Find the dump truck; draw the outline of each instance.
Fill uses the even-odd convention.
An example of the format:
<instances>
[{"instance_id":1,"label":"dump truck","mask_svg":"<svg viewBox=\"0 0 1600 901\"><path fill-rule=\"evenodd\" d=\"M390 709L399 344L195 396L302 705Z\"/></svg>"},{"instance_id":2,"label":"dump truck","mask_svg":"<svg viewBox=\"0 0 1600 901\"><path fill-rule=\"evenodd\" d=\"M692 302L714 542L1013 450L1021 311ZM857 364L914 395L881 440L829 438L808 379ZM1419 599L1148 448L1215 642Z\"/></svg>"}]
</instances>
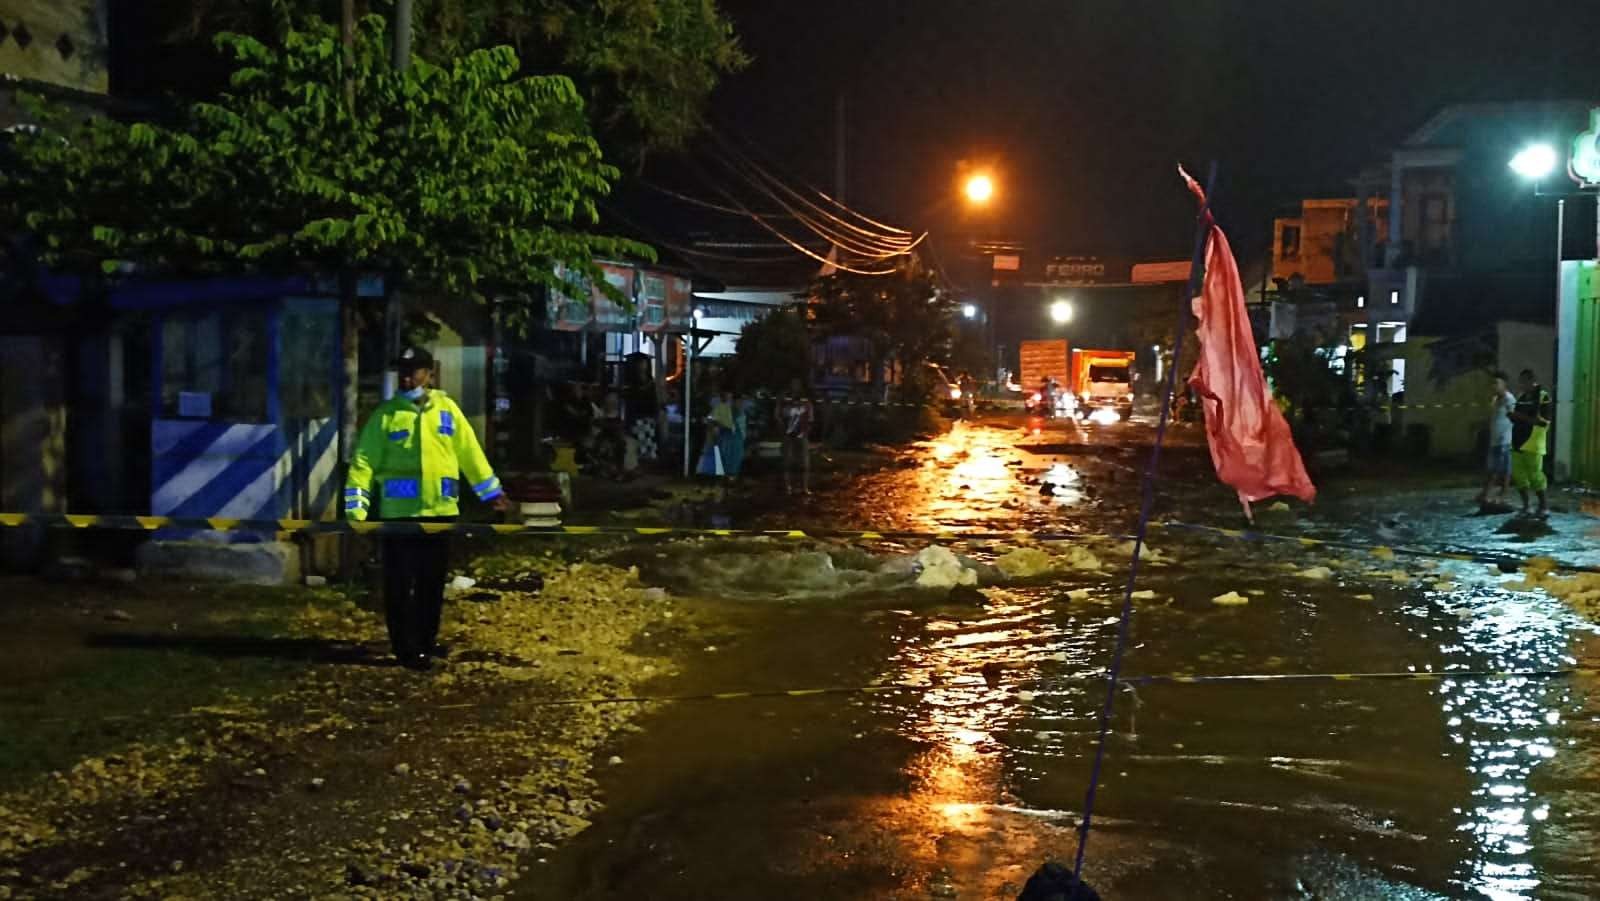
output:
<instances>
[{"instance_id":1,"label":"dump truck","mask_svg":"<svg viewBox=\"0 0 1600 901\"><path fill-rule=\"evenodd\" d=\"M1124 420L1131 416L1133 405L1133 389L1132 380L1135 355L1134 351L1080 348L1074 348L1070 354L1070 378L1065 384L1075 401L1074 407L1079 418L1092 419L1101 422Z\"/></svg>"},{"instance_id":2,"label":"dump truck","mask_svg":"<svg viewBox=\"0 0 1600 901\"><path fill-rule=\"evenodd\" d=\"M1043 415L1065 414L1071 410L1067 387L1069 383L1069 345L1066 339L1022 340L1019 355L1019 383L1025 398L1025 407L1031 412ZM1041 389L1046 378L1054 379L1056 411L1049 413L1041 408L1043 394Z\"/></svg>"}]
</instances>

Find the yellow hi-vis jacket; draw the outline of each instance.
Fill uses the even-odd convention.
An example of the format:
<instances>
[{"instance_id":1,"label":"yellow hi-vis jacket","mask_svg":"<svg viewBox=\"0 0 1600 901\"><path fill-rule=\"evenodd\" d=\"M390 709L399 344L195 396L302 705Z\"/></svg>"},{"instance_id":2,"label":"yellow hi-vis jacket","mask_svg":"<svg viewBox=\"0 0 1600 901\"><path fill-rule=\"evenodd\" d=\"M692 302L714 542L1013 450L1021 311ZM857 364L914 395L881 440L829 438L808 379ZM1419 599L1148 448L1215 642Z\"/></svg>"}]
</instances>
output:
<instances>
[{"instance_id":1,"label":"yellow hi-vis jacket","mask_svg":"<svg viewBox=\"0 0 1600 901\"><path fill-rule=\"evenodd\" d=\"M440 390L429 390L421 405L399 394L379 406L361 432L349 467L344 497L346 518L357 521L366 521L376 498L378 513L385 519L457 516L462 480L485 502L502 496L502 487L485 456L469 422L456 403Z\"/></svg>"}]
</instances>

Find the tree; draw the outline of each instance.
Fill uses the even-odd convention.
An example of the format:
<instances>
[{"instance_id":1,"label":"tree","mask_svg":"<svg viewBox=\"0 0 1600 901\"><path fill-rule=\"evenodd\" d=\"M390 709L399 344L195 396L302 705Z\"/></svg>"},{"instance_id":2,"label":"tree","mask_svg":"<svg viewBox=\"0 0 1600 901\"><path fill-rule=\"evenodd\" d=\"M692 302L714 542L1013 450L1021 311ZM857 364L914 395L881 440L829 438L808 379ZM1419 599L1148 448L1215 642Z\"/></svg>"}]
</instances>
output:
<instances>
[{"instance_id":1,"label":"tree","mask_svg":"<svg viewBox=\"0 0 1600 901\"><path fill-rule=\"evenodd\" d=\"M735 386L742 391L762 389L773 392L787 392L792 380L798 379L803 385L809 382L812 354L811 336L802 311L791 309L774 311L745 325L741 330L730 372Z\"/></svg>"},{"instance_id":2,"label":"tree","mask_svg":"<svg viewBox=\"0 0 1600 901\"><path fill-rule=\"evenodd\" d=\"M950 353L950 361L957 371L957 375L963 373L973 376L981 382L994 379L997 364L995 353L986 329L981 325L969 323L955 330Z\"/></svg>"},{"instance_id":3,"label":"tree","mask_svg":"<svg viewBox=\"0 0 1600 901\"><path fill-rule=\"evenodd\" d=\"M439 63L488 46L509 45L517 52L526 74L565 74L577 85L607 146L628 156L681 145L696 130L700 111L719 79L744 67L748 60L714 0L416 0L416 56ZM158 23L148 41L175 52L141 54L137 75L150 87L190 91L197 44L224 30L245 33L263 40L278 40L290 22L314 15L332 19L336 5L330 0L154 0L148 18ZM360 10L387 12L391 4L357 0ZM175 60L163 75L162 60Z\"/></svg>"},{"instance_id":4,"label":"tree","mask_svg":"<svg viewBox=\"0 0 1600 901\"><path fill-rule=\"evenodd\" d=\"M530 289L542 285L585 297L589 283L622 300L604 280L594 256L654 256L643 244L595 234L597 200L620 174L602 159L575 86L564 76L521 77L518 56L508 46L475 52L440 66L420 59L403 71L391 68L384 19L363 18L345 46L336 29L314 18L274 47L246 36L221 35L217 41L237 62L228 90L217 101L196 103L170 124L75 118L32 104L40 128L15 137L19 165L0 174L0 233L29 232L39 240L41 262L58 271L118 273L130 268L173 274L254 271L338 274L343 305L345 389L341 404L341 459L353 448L356 420L356 275L367 271L464 296L504 295L503 320L514 330L531 322Z\"/></svg>"},{"instance_id":5,"label":"tree","mask_svg":"<svg viewBox=\"0 0 1600 901\"><path fill-rule=\"evenodd\" d=\"M215 102L196 103L174 124L75 119L39 108L40 131L16 136L17 168L0 175L0 227L22 228L38 236L44 263L58 270L117 272L131 265L174 274L250 270L333 274L378 271L442 291L479 297L589 281L605 285L594 256L651 255L648 247L588 231L598 220L595 204L620 174L603 160L574 84L563 76L521 77L518 56L508 47L475 51L442 66L420 59L402 73L389 67L384 19L370 16L360 21L349 70L335 29L314 18L275 48L250 37L226 35L217 40L238 62L227 92ZM346 75L356 86L353 108L341 96ZM513 324L527 321L528 304L511 305Z\"/></svg>"},{"instance_id":6,"label":"tree","mask_svg":"<svg viewBox=\"0 0 1600 901\"><path fill-rule=\"evenodd\" d=\"M955 304L949 293L940 289L933 272L911 264L890 276L865 276L842 272L817 279L812 288L814 320L821 333L832 336L850 336L862 339L867 344L874 393L881 397L889 365L894 364L902 374L904 382L914 390L927 387L922 364L947 360L950 351Z\"/></svg>"}]
</instances>

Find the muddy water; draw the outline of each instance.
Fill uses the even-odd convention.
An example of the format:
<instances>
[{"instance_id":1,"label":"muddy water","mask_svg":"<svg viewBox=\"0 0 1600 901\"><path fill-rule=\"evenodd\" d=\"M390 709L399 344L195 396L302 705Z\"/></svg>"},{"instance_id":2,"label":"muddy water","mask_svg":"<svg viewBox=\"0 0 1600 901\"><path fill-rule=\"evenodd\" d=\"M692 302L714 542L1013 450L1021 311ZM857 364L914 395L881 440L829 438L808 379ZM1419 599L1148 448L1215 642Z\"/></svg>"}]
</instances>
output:
<instances>
[{"instance_id":1,"label":"muddy water","mask_svg":"<svg viewBox=\"0 0 1600 901\"><path fill-rule=\"evenodd\" d=\"M1009 898L1042 859L1072 857L1122 583L1116 574L1066 576L956 604L885 591L838 600L780 598L789 563L774 561L772 598L702 601L698 614L716 630L664 693L897 684L897 692L684 702L663 707L618 752L624 760L605 779L610 805L586 834L553 855L519 890L521 898ZM1592 676L1556 680L1476 679L1147 686L1121 694L1085 872L1108 898L1582 898L1600 895L1600 708ZM1124 670L1130 675L1540 669L1596 663L1592 633L1544 595L1509 592L1479 566L1397 580L1337 568L1332 580L1301 579L1288 568L1317 561L1253 545L1201 543L1159 545L1172 562L1149 569ZM1032 460L1015 467L998 429L957 432L872 488L897 503L887 514L931 524L1095 519L1094 486L1107 476L1083 460ZM1251 598L1247 606L1217 607L1209 599L1231 589ZM1038 478L1060 482L1059 494L1039 495Z\"/></svg>"}]
</instances>

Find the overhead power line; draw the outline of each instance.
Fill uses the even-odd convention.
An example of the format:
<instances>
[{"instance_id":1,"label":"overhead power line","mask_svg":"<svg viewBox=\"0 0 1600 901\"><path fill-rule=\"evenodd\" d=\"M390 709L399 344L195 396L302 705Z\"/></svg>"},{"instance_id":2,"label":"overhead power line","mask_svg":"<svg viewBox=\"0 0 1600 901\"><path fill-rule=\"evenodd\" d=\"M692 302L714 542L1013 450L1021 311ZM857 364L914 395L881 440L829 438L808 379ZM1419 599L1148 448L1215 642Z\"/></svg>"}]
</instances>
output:
<instances>
[{"instance_id":1,"label":"overhead power line","mask_svg":"<svg viewBox=\"0 0 1600 901\"><path fill-rule=\"evenodd\" d=\"M762 180L742 169L736 161L724 157L719 160L733 174L770 200L791 213L792 218L840 250L860 257L869 262L878 262L909 254L927 235L905 242L884 243L875 245L865 240L842 234L837 230L829 227L791 205L767 186Z\"/></svg>"},{"instance_id":2,"label":"overhead power line","mask_svg":"<svg viewBox=\"0 0 1600 901\"><path fill-rule=\"evenodd\" d=\"M638 183L656 192L694 206L743 218L746 214L735 208L703 199L659 185L644 179L635 179ZM787 213L769 213L765 212L761 214L770 218L794 218Z\"/></svg>"},{"instance_id":3,"label":"overhead power line","mask_svg":"<svg viewBox=\"0 0 1600 901\"><path fill-rule=\"evenodd\" d=\"M772 264L789 262L794 259L792 254L753 256L746 256L709 251L665 240L654 230L644 226L619 211L609 203L602 201L600 205L606 211L624 224L634 229L644 236L649 243L683 255L718 261L751 264Z\"/></svg>"},{"instance_id":4,"label":"overhead power line","mask_svg":"<svg viewBox=\"0 0 1600 901\"><path fill-rule=\"evenodd\" d=\"M858 226L843 219L813 202L719 136L714 136L723 149L713 148L722 158L723 163L737 172L755 187L772 197L774 201L797 215L801 215L787 202L773 195L773 186L812 211L808 216L820 216L857 237L851 239L871 245L882 245L879 252L904 250L915 243L910 233L895 229L890 233L875 232Z\"/></svg>"},{"instance_id":5,"label":"overhead power line","mask_svg":"<svg viewBox=\"0 0 1600 901\"><path fill-rule=\"evenodd\" d=\"M792 179L810 191L843 212L847 213L871 225L888 232L909 238L913 233L909 231L877 221L871 218L800 179ZM707 130L716 138L725 143L732 143L718 130L707 123ZM754 147L753 143L745 139L744 144Z\"/></svg>"},{"instance_id":6,"label":"overhead power line","mask_svg":"<svg viewBox=\"0 0 1600 901\"><path fill-rule=\"evenodd\" d=\"M792 239L760 216L751 211L725 190L717 188L730 203L740 208L753 220L799 252L821 263L833 266L842 271L869 276L890 275L899 271L894 268L871 270L858 269L839 261L829 259L814 252Z\"/></svg>"}]
</instances>

